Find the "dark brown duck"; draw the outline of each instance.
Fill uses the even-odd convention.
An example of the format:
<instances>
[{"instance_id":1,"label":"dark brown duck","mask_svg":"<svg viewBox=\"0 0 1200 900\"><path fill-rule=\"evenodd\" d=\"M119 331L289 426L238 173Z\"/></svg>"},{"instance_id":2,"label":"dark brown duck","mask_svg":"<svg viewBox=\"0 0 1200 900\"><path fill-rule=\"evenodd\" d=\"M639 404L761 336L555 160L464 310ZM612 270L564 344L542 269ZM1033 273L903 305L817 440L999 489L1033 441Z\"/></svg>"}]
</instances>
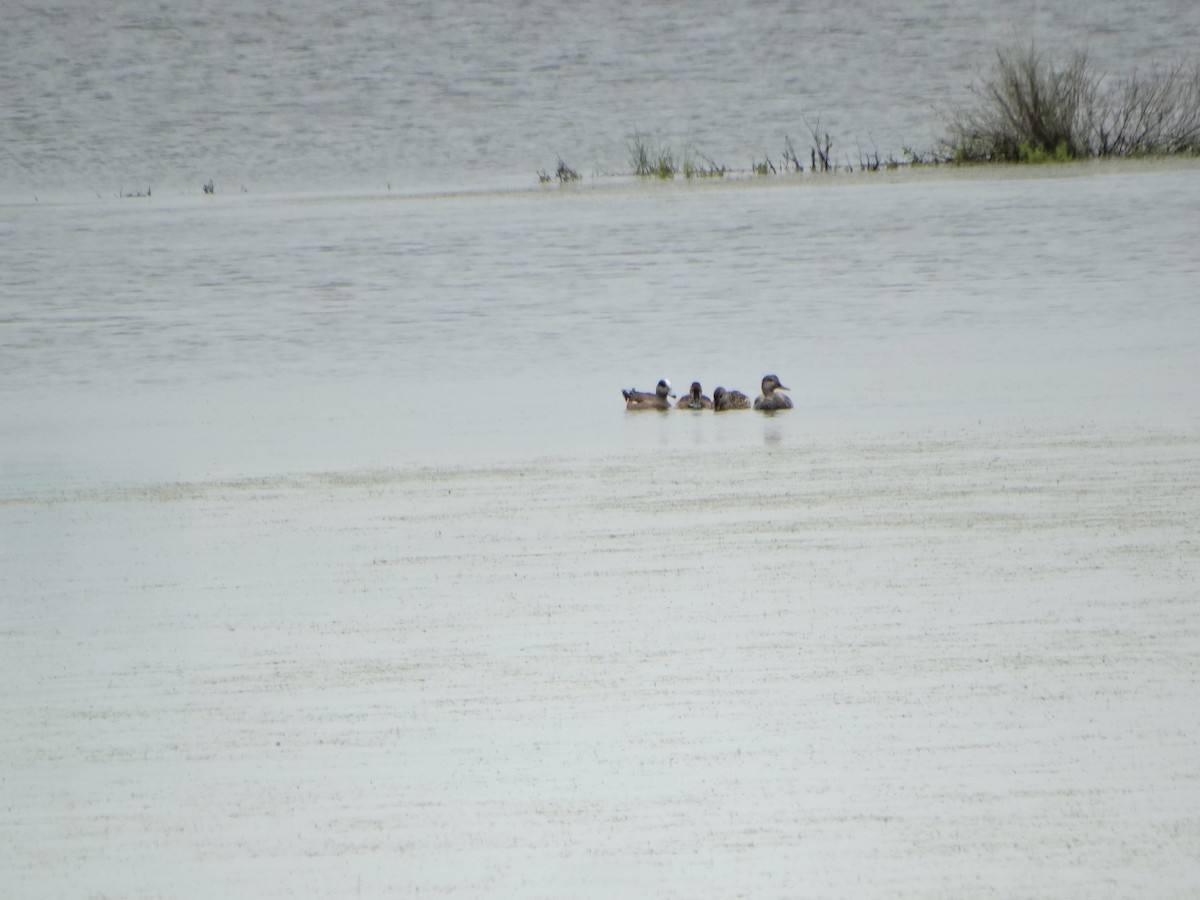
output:
<instances>
[{"instance_id":1,"label":"dark brown duck","mask_svg":"<svg viewBox=\"0 0 1200 900\"><path fill-rule=\"evenodd\" d=\"M754 401L754 410L773 411L793 408L793 401L785 395L776 393L776 391L786 391L790 389L784 386L776 375L770 374L764 377L762 381L762 394Z\"/></svg>"},{"instance_id":2,"label":"dark brown duck","mask_svg":"<svg viewBox=\"0 0 1200 900\"><path fill-rule=\"evenodd\" d=\"M696 410L711 409L715 406L713 400L703 395L700 382L693 382L690 389L689 393L679 399L676 405L676 409L691 409Z\"/></svg>"},{"instance_id":3,"label":"dark brown duck","mask_svg":"<svg viewBox=\"0 0 1200 900\"><path fill-rule=\"evenodd\" d=\"M727 390L722 387L718 387L714 390L713 399L714 411L720 411L742 409L749 409L751 405L749 398L742 392L735 390Z\"/></svg>"}]
</instances>

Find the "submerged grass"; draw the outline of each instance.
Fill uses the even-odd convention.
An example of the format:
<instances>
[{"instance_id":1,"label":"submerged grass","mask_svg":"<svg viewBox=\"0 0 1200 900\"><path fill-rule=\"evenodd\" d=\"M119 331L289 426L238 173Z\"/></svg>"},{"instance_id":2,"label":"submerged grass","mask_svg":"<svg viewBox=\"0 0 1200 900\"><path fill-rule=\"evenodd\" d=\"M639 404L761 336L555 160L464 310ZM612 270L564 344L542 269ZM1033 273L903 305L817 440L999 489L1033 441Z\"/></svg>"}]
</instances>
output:
<instances>
[{"instance_id":1,"label":"submerged grass","mask_svg":"<svg viewBox=\"0 0 1200 900\"><path fill-rule=\"evenodd\" d=\"M636 131L627 144L630 166L634 175L641 177L651 177L667 180L673 179L680 168L669 148L653 141Z\"/></svg>"},{"instance_id":2,"label":"submerged grass","mask_svg":"<svg viewBox=\"0 0 1200 900\"><path fill-rule=\"evenodd\" d=\"M652 140L638 131L626 143L629 164L632 174L639 177L672 180L679 174L687 179L700 178L719 178L727 174L730 169L691 147L686 148L681 157L677 158L670 147Z\"/></svg>"},{"instance_id":3,"label":"submerged grass","mask_svg":"<svg viewBox=\"0 0 1200 900\"><path fill-rule=\"evenodd\" d=\"M726 166L716 163L710 158L697 152L689 150L685 152L682 164L681 171L685 178L722 178L729 172Z\"/></svg>"},{"instance_id":4,"label":"submerged grass","mask_svg":"<svg viewBox=\"0 0 1200 900\"><path fill-rule=\"evenodd\" d=\"M548 183L555 179L561 184L580 181L581 177L578 172L569 166L559 156L558 163L554 176L549 175L543 170L538 171L539 183Z\"/></svg>"}]
</instances>

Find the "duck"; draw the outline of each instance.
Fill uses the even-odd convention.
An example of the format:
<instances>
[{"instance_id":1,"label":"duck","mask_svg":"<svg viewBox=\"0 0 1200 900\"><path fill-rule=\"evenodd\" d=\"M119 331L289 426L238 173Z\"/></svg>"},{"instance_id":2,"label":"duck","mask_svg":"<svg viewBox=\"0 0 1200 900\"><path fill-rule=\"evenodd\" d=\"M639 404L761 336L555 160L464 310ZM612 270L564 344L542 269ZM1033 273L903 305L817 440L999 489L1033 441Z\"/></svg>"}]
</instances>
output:
<instances>
[{"instance_id":1,"label":"duck","mask_svg":"<svg viewBox=\"0 0 1200 900\"><path fill-rule=\"evenodd\" d=\"M676 396L670 393L671 387L669 380L664 378L659 381L653 393L639 391L635 389L621 391L625 398L627 410L666 410L671 408L670 400Z\"/></svg>"},{"instance_id":2,"label":"duck","mask_svg":"<svg viewBox=\"0 0 1200 900\"><path fill-rule=\"evenodd\" d=\"M793 401L788 397L774 392L778 390L785 391L790 389L783 385L777 375L769 374L762 379L762 393L754 402L754 410L771 411L789 409L793 408Z\"/></svg>"},{"instance_id":3,"label":"duck","mask_svg":"<svg viewBox=\"0 0 1200 900\"><path fill-rule=\"evenodd\" d=\"M746 394L736 390L728 390L719 386L714 390L713 399L713 407L715 411L746 409L750 408L751 403Z\"/></svg>"},{"instance_id":4,"label":"duck","mask_svg":"<svg viewBox=\"0 0 1200 900\"><path fill-rule=\"evenodd\" d=\"M676 409L691 409L695 410L712 409L714 406L713 400L703 395L701 384L697 381L692 383L689 393L679 399L676 405Z\"/></svg>"}]
</instances>

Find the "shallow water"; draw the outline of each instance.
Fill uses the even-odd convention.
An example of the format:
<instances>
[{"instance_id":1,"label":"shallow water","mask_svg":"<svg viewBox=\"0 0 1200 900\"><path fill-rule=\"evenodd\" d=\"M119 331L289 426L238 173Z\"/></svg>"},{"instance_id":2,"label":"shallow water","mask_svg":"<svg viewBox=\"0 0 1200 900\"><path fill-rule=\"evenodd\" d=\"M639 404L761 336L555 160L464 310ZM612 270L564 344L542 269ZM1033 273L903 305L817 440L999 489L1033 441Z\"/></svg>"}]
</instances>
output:
<instances>
[{"instance_id":1,"label":"shallow water","mask_svg":"<svg viewBox=\"0 0 1200 900\"><path fill-rule=\"evenodd\" d=\"M596 187L452 196L234 196L13 207L2 250L9 303L1 325L0 674L13 689L0 714L0 754L13 774L9 813L0 819L4 887L22 896L93 893L132 896L427 894L888 897L1192 895L1200 884L1196 697L1198 363L1196 167L1117 166L773 184ZM798 402L790 414L626 414L618 388L661 376L753 389L764 368L779 371Z\"/></svg>"},{"instance_id":2,"label":"shallow water","mask_svg":"<svg viewBox=\"0 0 1200 900\"><path fill-rule=\"evenodd\" d=\"M1 502L4 579L24 600L4 603L0 753L9 775L0 830L1 881L12 895L231 896L559 896L1042 897L1189 897L1200 886L1196 698L1200 669L1197 653L1197 434L1102 428L869 439L819 438L762 453L689 448L659 477L640 476L637 454L527 466L370 471L82 490Z\"/></svg>"},{"instance_id":3,"label":"shallow water","mask_svg":"<svg viewBox=\"0 0 1200 900\"><path fill-rule=\"evenodd\" d=\"M617 450L802 441L811 433L1049 422L1192 423L1198 378L1195 233L1200 233L1200 174L1194 166L1047 169L1028 176L906 173L781 185L626 186L431 197L225 197L12 207L1 255L7 301L0 336L6 478L45 486L62 479L231 477L297 470L604 453ZM668 378L681 390L693 380L754 392L768 370L791 387L799 409L793 418L626 416L618 389Z\"/></svg>"}]
</instances>

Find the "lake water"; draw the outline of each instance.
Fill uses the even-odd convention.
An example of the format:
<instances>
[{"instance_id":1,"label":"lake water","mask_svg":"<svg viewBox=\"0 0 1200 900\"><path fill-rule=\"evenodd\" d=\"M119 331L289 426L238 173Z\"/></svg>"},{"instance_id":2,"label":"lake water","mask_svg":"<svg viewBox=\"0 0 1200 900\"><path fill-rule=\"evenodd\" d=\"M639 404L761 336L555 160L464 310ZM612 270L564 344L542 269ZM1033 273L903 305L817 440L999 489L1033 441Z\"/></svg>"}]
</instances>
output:
<instances>
[{"instance_id":1,"label":"lake water","mask_svg":"<svg viewBox=\"0 0 1200 900\"><path fill-rule=\"evenodd\" d=\"M634 131L744 170L819 119L847 156L927 148L999 43L1035 38L1050 51L1087 46L1100 68L1121 74L1196 52L1200 10L1194 3L886 3L869 11L810 3L195 5L60 3L8 12L0 50L0 676L9 687L0 714L0 892L20 896L436 896L1187 897L1200 890L1200 728L1197 724L1200 416L1200 164L1184 161L965 170L929 168L665 184L620 177ZM766 372L778 372L797 403L791 414L626 413L620 388L722 384L753 395ZM586 176L578 185L536 184L561 156Z\"/></svg>"},{"instance_id":2,"label":"lake water","mask_svg":"<svg viewBox=\"0 0 1200 900\"><path fill-rule=\"evenodd\" d=\"M65 479L226 477L296 470L570 455L728 443L751 447L823 432L1104 420L1151 425L1194 420L1193 391L1200 378L1196 352L1200 172L1193 166L1044 169L1030 175L885 173L783 184L621 185L448 196L186 197L10 207L2 255L6 298L0 362L8 434L2 451L8 478L46 487ZM801 413L787 420L626 416L619 390L669 377L680 390L695 379L753 393L769 370L791 387Z\"/></svg>"},{"instance_id":3,"label":"lake water","mask_svg":"<svg viewBox=\"0 0 1200 900\"><path fill-rule=\"evenodd\" d=\"M635 442L762 440L760 424L628 423L610 414L621 386L649 387L661 377L753 391L765 371L777 370L819 427L935 415L949 423L1113 409L1155 417L1193 373L1196 171L980 176L773 179L762 187L628 185L601 174L628 170L627 143L636 131L680 154L689 147L736 169L780 152L788 135L804 155L807 122L831 133L850 164L875 147L885 158L932 147L1000 45L1035 39L1051 55L1087 47L1098 70L1120 75L1189 56L1200 41L1200 10L1189 2L1055 4L887 3L866 13L815 3L693 4L286 4L260 8L219 1L177 10L144 2L66 3L17 9L0 37L4 164L0 166L0 349L7 427L22 436L5 444L6 470L46 484L87 468L149 476L391 462L446 454L563 452ZM536 189L536 169L552 170L559 154L587 176L586 190ZM1153 344L1150 364L1127 365L1131 339Z\"/></svg>"},{"instance_id":4,"label":"lake water","mask_svg":"<svg viewBox=\"0 0 1200 900\"><path fill-rule=\"evenodd\" d=\"M733 5L713 0L686 3L434 2L274 3L265 6L213 0L184 7L134 0L98 4L61 0L9 9L0 41L1 129L0 195L25 201L146 191L161 195L196 192L211 178L222 193L342 189L365 190L484 187L529 184L539 169L554 170L558 155L583 174L628 170L627 140L638 131L680 154L689 147L735 169L767 157L778 160L788 136L806 157L810 125L831 135L839 162L871 152L901 158L905 147L926 152L945 134L946 111L969 100L968 87L991 68L998 46L1034 40L1054 58L1086 48L1097 70L1118 77L1194 56L1200 41L1200 10L1189 0L1071 2L955 0L930 4L889 0L866 8L793 0L763 0Z\"/></svg>"}]
</instances>

